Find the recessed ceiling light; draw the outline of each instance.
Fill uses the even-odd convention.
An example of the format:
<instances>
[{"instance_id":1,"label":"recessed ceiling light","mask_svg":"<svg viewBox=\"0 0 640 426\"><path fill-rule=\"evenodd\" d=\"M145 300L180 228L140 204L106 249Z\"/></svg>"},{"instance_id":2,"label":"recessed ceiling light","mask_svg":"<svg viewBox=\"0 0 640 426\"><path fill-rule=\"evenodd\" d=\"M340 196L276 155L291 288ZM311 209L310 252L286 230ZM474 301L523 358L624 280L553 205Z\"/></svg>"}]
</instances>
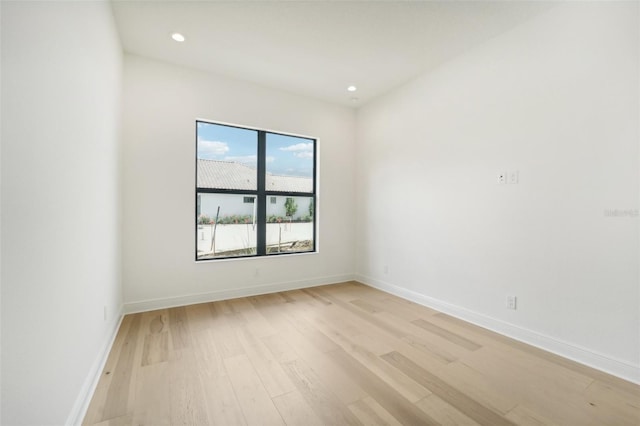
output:
<instances>
[{"instance_id":1,"label":"recessed ceiling light","mask_svg":"<svg viewBox=\"0 0 640 426\"><path fill-rule=\"evenodd\" d=\"M350 92L355 92L357 89L357 87L353 85L350 86L346 89Z\"/></svg>"},{"instance_id":2,"label":"recessed ceiling light","mask_svg":"<svg viewBox=\"0 0 640 426\"><path fill-rule=\"evenodd\" d=\"M185 41L185 37L182 34L178 33L173 33L171 37L172 37L172 39L178 42L182 42Z\"/></svg>"}]
</instances>

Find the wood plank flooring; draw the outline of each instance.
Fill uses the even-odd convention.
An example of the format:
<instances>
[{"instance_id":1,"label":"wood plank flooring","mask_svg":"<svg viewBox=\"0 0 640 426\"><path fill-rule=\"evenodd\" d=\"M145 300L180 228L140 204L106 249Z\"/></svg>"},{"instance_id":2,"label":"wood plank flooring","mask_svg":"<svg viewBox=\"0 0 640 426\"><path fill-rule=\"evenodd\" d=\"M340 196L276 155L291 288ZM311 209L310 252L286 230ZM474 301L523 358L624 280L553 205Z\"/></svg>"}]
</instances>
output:
<instances>
[{"instance_id":1,"label":"wood plank flooring","mask_svg":"<svg viewBox=\"0 0 640 426\"><path fill-rule=\"evenodd\" d=\"M154 311L125 316L84 421L84 425L118 426L141 425L470 425L504 426L515 425L640 425L640 387L614 377L355 282Z\"/></svg>"}]
</instances>

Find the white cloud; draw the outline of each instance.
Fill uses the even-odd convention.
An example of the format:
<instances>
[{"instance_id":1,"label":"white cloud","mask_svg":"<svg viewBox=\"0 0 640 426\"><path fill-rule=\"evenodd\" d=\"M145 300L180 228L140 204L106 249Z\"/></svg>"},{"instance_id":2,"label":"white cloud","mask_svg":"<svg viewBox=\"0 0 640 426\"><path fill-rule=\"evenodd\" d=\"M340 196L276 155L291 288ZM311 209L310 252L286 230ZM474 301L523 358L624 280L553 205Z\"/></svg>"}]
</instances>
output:
<instances>
[{"instance_id":1,"label":"white cloud","mask_svg":"<svg viewBox=\"0 0 640 426\"><path fill-rule=\"evenodd\" d=\"M198 140L198 152L200 157L213 157L220 156L226 154L229 150L228 144L225 142L216 141Z\"/></svg>"},{"instance_id":2,"label":"white cloud","mask_svg":"<svg viewBox=\"0 0 640 426\"><path fill-rule=\"evenodd\" d=\"M294 156L298 158L313 158L313 152L307 151L303 151L301 152L294 152Z\"/></svg>"},{"instance_id":3,"label":"white cloud","mask_svg":"<svg viewBox=\"0 0 640 426\"><path fill-rule=\"evenodd\" d=\"M278 148L283 151L300 152L312 152L313 150L313 143L299 143L297 144L292 145L285 147L284 147Z\"/></svg>"}]
</instances>

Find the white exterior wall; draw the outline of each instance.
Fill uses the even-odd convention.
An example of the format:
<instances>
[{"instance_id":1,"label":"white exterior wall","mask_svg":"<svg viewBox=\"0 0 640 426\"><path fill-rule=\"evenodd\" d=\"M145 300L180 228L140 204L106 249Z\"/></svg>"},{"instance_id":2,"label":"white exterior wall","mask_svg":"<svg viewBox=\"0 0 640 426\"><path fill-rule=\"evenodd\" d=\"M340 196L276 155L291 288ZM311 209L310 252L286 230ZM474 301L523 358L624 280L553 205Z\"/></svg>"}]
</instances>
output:
<instances>
[{"instance_id":1,"label":"white exterior wall","mask_svg":"<svg viewBox=\"0 0 640 426\"><path fill-rule=\"evenodd\" d=\"M253 217L254 213L254 203L244 203L244 197L250 197L250 195L238 195L216 194L200 194L200 214L215 219L218 207L220 205L220 217L236 215L248 215Z\"/></svg>"},{"instance_id":2,"label":"white exterior wall","mask_svg":"<svg viewBox=\"0 0 640 426\"><path fill-rule=\"evenodd\" d=\"M216 194L201 194L200 203L200 215L205 215L213 219L216 215L218 206L220 206L220 210L219 217L238 215L246 216L247 215L252 216L256 213L254 207L254 203L244 203L244 197L249 197L252 195L236 195L232 196ZM275 196L276 200L275 204L270 203L272 196L267 196L267 217L274 215L284 217L286 216L285 202L288 197L284 196ZM312 198L308 197L293 197L298 207L296 212L292 218L299 219L309 214L309 208Z\"/></svg>"},{"instance_id":3,"label":"white exterior wall","mask_svg":"<svg viewBox=\"0 0 640 426\"><path fill-rule=\"evenodd\" d=\"M288 197L282 196L276 196L276 204L271 204L269 195L267 198L267 217L274 215L284 217L286 216L286 212L285 203ZM309 206L311 203L312 198L308 197L293 197L298 207L296 212L293 216L294 219L298 219L303 217L309 215Z\"/></svg>"}]
</instances>

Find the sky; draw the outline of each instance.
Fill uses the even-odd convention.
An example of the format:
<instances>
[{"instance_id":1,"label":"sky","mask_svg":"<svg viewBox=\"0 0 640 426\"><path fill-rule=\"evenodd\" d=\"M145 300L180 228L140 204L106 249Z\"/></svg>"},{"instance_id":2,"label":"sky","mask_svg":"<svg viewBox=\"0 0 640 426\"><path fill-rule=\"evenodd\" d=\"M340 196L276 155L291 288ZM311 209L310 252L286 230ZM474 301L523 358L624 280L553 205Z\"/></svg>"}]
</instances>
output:
<instances>
[{"instance_id":1,"label":"sky","mask_svg":"<svg viewBox=\"0 0 640 426\"><path fill-rule=\"evenodd\" d=\"M201 122L197 122L198 158L239 162L254 167L257 163L257 140L258 132L254 130ZM266 162L267 172L278 175L311 177L313 172L313 140L304 138L283 135L272 133L267 133L266 142Z\"/></svg>"}]
</instances>

